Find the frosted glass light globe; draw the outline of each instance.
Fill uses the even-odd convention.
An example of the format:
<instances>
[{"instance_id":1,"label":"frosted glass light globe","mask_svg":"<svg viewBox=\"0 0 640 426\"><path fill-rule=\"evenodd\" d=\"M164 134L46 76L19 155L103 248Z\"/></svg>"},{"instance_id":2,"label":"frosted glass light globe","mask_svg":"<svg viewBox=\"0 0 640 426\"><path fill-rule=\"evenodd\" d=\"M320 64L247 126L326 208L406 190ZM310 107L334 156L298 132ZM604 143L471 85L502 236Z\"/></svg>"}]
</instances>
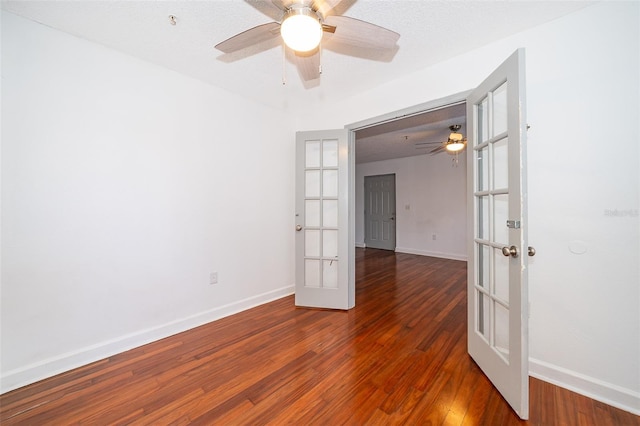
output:
<instances>
[{"instance_id":1,"label":"frosted glass light globe","mask_svg":"<svg viewBox=\"0 0 640 426\"><path fill-rule=\"evenodd\" d=\"M445 146L446 150L450 151L451 152L456 152L462 150L464 147L465 146L463 142L459 141L457 142L453 142L449 143Z\"/></svg>"},{"instance_id":2,"label":"frosted glass light globe","mask_svg":"<svg viewBox=\"0 0 640 426\"><path fill-rule=\"evenodd\" d=\"M320 43L322 36L322 27L314 12L309 9L295 9L289 11L281 25L281 34L287 46L296 51L301 52L306 52L315 49Z\"/></svg>"}]
</instances>

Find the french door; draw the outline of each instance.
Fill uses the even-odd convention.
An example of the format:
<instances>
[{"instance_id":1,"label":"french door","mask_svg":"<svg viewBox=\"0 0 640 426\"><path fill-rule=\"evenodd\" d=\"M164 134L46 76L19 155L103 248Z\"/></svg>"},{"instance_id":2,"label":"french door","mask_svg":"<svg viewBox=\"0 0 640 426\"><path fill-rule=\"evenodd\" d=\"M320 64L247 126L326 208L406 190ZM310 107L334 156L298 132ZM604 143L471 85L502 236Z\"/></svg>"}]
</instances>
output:
<instances>
[{"instance_id":1,"label":"french door","mask_svg":"<svg viewBox=\"0 0 640 426\"><path fill-rule=\"evenodd\" d=\"M344 129L309 132L298 132L296 136L296 199L295 222L296 269L295 302L296 306L336 309L351 309L355 302L355 287L354 268L349 265L353 256L349 256L349 250L353 250L353 244L349 244L349 214L348 201L350 185L348 155L348 131Z\"/></svg>"},{"instance_id":2,"label":"french door","mask_svg":"<svg viewBox=\"0 0 640 426\"><path fill-rule=\"evenodd\" d=\"M468 161L468 239L468 352L520 417L527 420L529 412L527 256L535 253L527 247L526 160L526 133L524 61L524 50L520 49L513 54L467 97Z\"/></svg>"},{"instance_id":3,"label":"french door","mask_svg":"<svg viewBox=\"0 0 640 426\"><path fill-rule=\"evenodd\" d=\"M526 129L524 49L519 49L501 65L467 97L468 177L468 352L521 418L526 420L529 414L528 369L528 257L536 253L527 244ZM348 130L297 132L296 179L296 306L349 309L355 304L353 240L355 224L349 205L354 206L354 151Z\"/></svg>"}]
</instances>

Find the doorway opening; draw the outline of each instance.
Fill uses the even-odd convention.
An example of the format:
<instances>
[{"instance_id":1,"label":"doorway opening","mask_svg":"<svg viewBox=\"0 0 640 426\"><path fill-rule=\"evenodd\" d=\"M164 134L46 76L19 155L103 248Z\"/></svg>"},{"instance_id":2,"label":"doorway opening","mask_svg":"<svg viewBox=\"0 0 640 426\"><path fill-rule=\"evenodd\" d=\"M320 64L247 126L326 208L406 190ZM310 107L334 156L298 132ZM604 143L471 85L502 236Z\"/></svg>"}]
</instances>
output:
<instances>
[{"instance_id":1,"label":"doorway opening","mask_svg":"<svg viewBox=\"0 0 640 426\"><path fill-rule=\"evenodd\" d=\"M398 252L466 261L467 255L466 228L467 224L466 191L466 151L457 154L449 154L443 147L451 132L450 126L460 126L460 132L466 136L466 92L346 126L351 138L352 188L356 196L350 199L350 210L354 212L354 245L358 248L381 248ZM377 218L371 223L367 183L375 176L393 175L395 184L394 205L389 211L387 222L394 222L394 246L379 246L379 238L373 238L376 225L379 231L383 229L379 223L381 218Z\"/></svg>"}]
</instances>

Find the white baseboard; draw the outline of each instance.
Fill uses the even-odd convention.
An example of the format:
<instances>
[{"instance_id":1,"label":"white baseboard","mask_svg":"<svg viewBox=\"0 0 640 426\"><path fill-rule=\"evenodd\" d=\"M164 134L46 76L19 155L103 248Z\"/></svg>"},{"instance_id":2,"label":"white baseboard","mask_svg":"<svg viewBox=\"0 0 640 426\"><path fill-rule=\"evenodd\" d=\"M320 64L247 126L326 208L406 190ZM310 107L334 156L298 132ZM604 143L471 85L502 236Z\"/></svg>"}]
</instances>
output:
<instances>
[{"instance_id":1,"label":"white baseboard","mask_svg":"<svg viewBox=\"0 0 640 426\"><path fill-rule=\"evenodd\" d=\"M530 358L529 363L529 372L530 376L553 384L607 404L640 416L640 393L624 388L566 369L538 360Z\"/></svg>"},{"instance_id":2,"label":"white baseboard","mask_svg":"<svg viewBox=\"0 0 640 426\"><path fill-rule=\"evenodd\" d=\"M363 242L355 242L355 247L360 248L366 248L366 244Z\"/></svg>"},{"instance_id":3,"label":"white baseboard","mask_svg":"<svg viewBox=\"0 0 640 426\"><path fill-rule=\"evenodd\" d=\"M109 357L114 355L173 335L266 303L285 297L294 293L294 286L285 287L235 302L168 323L83 348L41 361L21 368L8 371L0 377L0 394L34 383L38 381Z\"/></svg>"},{"instance_id":4,"label":"white baseboard","mask_svg":"<svg viewBox=\"0 0 640 426\"><path fill-rule=\"evenodd\" d=\"M453 260L467 261L467 257L465 253L465 255L446 253L428 251L409 248L401 247L396 247L395 251L402 253L420 255L441 258Z\"/></svg>"},{"instance_id":5,"label":"white baseboard","mask_svg":"<svg viewBox=\"0 0 640 426\"><path fill-rule=\"evenodd\" d=\"M156 327L144 330L74 351L17 369L6 372L0 379L0 394L4 393L35 382L152 342L205 324L268 302L282 298L294 293L294 286L289 286L219 307ZM608 383L532 358L529 362L529 372L531 376L578 393L640 416L640 393ZM397 252L437 257L458 260L467 260L459 256L397 248Z\"/></svg>"}]
</instances>

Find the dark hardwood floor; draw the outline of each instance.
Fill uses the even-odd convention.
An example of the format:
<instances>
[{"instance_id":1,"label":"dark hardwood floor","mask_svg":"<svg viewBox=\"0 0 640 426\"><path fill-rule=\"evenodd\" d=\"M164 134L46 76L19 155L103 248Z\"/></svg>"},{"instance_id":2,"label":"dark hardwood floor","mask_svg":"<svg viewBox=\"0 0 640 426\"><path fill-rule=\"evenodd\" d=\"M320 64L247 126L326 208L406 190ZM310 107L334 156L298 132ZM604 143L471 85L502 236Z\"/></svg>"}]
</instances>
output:
<instances>
[{"instance_id":1,"label":"dark hardwood floor","mask_svg":"<svg viewBox=\"0 0 640 426\"><path fill-rule=\"evenodd\" d=\"M466 353L466 262L362 249L357 251L357 306L349 312L296 309L291 296L109 358L0 396L0 421L2 425L133 424L170 424L239 425L243 424L352 425L399 424L422 425L640 425L639 417L538 380L531 378L531 421L521 422Z\"/></svg>"}]
</instances>

